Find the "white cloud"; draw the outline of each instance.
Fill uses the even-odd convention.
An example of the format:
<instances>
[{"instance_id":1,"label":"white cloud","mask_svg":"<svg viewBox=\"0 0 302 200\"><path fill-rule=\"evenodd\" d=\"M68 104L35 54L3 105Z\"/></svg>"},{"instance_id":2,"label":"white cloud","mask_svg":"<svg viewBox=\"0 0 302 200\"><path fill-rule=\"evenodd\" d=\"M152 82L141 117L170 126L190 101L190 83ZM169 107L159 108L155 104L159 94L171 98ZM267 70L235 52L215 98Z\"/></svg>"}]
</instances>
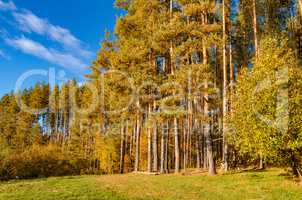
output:
<instances>
[{"instance_id":1,"label":"white cloud","mask_svg":"<svg viewBox=\"0 0 302 200\"><path fill-rule=\"evenodd\" d=\"M75 54L84 58L89 58L93 55L90 51L86 50L85 46L82 41L81 41L77 38L67 29L63 28L59 26L56 26L50 23L45 19L43 19L35 15L29 11L25 11L23 12L17 12L13 13L14 17L18 24L20 29L25 32L33 32L40 35L45 36L51 40L59 43L67 50L71 51Z\"/></svg>"},{"instance_id":2,"label":"white cloud","mask_svg":"<svg viewBox=\"0 0 302 200\"><path fill-rule=\"evenodd\" d=\"M35 32L39 34L45 34L46 24L46 22L37 17L31 13L30 12L20 13L16 12L14 13L13 14L14 18L15 18L19 25L21 25L19 28L27 32Z\"/></svg>"},{"instance_id":3,"label":"white cloud","mask_svg":"<svg viewBox=\"0 0 302 200\"><path fill-rule=\"evenodd\" d=\"M0 1L0 10L16 10L17 9L14 3L10 0L6 2L5 2L1 0Z\"/></svg>"},{"instance_id":4,"label":"white cloud","mask_svg":"<svg viewBox=\"0 0 302 200\"><path fill-rule=\"evenodd\" d=\"M5 53L4 52L4 51L0 49L0 58L7 59L5 60L10 60L10 57Z\"/></svg>"},{"instance_id":5,"label":"white cloud","mask_svg":"<svg viewBox=\"0 0 302 200\"><path fill-rule=\"evenodd\" d=\"M9 10L14 18L13 23L9 24L13 27L27 35L25 36L12 38L5 30L0 29L0 38L4 39L8 45L23 52L23 53L34 56L60 66L76 71L83 70L87 62L93 57L93 53L89 51L86 44L72 34L71 31L63 27L51 24L48 20L37 16L29 10L21 9L16 7L12 0L0 0L0 10ZM30 33L34 33L43 37L46 42L42 44L29 38ZM54 45L56 49L49 47Z\"/></svg>"},{"instance_id":6,"label":"white cloud","mask_svg":"<svg viewBox=\"0 0 302 200\"><path fill-rule=\"evenodd\" d=\"M46 60L52 63L68 69L77 70L81 70L85 69L86 65L81 60L70 54L58 51L59 50L52 49L47 48L41 44L30 39L23 37L15 39L8 39L10 38L5 39L6 43L14 48L22 51L23 53L35 56L36 57Z\"/></svg>"}]
</instances>

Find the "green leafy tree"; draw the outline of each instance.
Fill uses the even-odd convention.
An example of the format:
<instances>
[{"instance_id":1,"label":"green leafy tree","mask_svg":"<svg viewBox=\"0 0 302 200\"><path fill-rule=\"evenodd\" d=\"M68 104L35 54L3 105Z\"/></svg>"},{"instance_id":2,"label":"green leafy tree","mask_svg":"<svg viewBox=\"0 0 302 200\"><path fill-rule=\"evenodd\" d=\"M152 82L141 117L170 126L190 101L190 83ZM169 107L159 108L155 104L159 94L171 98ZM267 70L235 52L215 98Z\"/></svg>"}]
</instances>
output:
<instances>
[{"instance_id":1,"label":"green leafy tree","mask_svg":"<svg viewBox=\"0 0 302 200\"><path fill-rule=\"evenodd\" d=\"M232 138L234 143L241 153L248 153L255 158L264 157L269 161L280 160L285 160L286 165L292 167L295 174L298 174L300 164L301 164L299 153L301 150L301 126L298 122L301 118L301 107L298 102L301 102L301 70L297 63L294 53L288 46L288 40L284 38L268 37L261 41L259 51L259 56L254 65L252 71L245 70L239 77L234 100L234 111L230 117L230 121L233 128Z\"/></svg>"}]
</instances>

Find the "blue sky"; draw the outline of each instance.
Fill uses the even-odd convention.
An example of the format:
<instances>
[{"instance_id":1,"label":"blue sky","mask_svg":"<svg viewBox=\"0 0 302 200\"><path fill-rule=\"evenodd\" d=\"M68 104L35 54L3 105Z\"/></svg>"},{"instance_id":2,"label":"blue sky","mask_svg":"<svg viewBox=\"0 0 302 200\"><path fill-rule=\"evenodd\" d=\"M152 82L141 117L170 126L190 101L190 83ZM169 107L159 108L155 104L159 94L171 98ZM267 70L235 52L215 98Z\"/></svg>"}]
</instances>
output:
<instances>
[{"instance_id":1,"label":"blue sky","mask_svg":"<svg viewBox=\"0 0 302 200\"><path fill-rule=\"evenodd\" d=\"M55 73L68 78L75 78L79 80L83 80L83 76L88 73L86 68L95 59L97 50L100 48L100 43L106 30L112 31L117 16L122 12L114 8L114 0L91 0L85 1L63 0L59 1L51 0L0 0L0 96L11 91L15 88L16 82L21 75L31 70L44 70L55 69ZM27 87L38 81L47 81L48 77L36 75L30 77L24 82L23 87Z\"/></svg>"}]
</instances>

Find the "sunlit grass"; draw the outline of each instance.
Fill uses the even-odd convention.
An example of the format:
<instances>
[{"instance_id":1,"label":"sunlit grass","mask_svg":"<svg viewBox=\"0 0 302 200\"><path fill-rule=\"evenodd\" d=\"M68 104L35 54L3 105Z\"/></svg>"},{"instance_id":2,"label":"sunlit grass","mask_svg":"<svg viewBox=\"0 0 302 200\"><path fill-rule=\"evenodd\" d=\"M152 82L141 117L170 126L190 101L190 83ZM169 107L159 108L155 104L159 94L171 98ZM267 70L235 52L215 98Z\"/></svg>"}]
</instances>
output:
<instances>
[{"instance_id":1,"label":"sunlit grass","mask_svg":"<svg viewBox=\"0 0 302 200\"><path fill-rule=\"evenodd\" d=\"M201 175L188 176L176 175L169 175L153 176L133 174L124 175L90 176L69 177L44 179L24 181L13 181L0 183L0 199L65 199L96 199L100 200L105 199L115 200L124 199L164 199L173 200L177 199L181 200L185 199L192 200L241 200L245 199L292 200L302 200L302 188L299 186L289 177L282 175L282 171L277 169L273 169L265 172L248 172L226 175L220 175L213 177L209 177Z\"/></svg>"}]
</instances>

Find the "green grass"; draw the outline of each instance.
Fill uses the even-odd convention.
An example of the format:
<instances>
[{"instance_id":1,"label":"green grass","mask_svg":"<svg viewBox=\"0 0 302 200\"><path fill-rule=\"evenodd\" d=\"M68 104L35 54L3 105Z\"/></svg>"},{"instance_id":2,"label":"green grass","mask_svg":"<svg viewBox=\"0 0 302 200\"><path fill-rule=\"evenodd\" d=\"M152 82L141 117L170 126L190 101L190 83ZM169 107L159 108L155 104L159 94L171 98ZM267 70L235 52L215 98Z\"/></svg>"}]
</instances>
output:
<instances>
[{"instance_id":1,"label":"green grass","mask_svg":"<svg viewBox=\"0 0 302 200\"><path fill-rule=\"evenodd\" d=\"M0 199L6 200L15 199L25 200L32 199L36 200L71 199L122 200L127 199L131 200L134 199L149 200L153 199L184 200L258 200L302 200L302 188L299 186L289 177L282 175L282 171L277 169L273 169L265 172L248 172L226 175L219 175L215 177L209 177L202 175L187 176L177 175L150 176L137 174L121 175L64 177L22 181L13 181L0 183Z\"/></svg>"}]
</instances>

